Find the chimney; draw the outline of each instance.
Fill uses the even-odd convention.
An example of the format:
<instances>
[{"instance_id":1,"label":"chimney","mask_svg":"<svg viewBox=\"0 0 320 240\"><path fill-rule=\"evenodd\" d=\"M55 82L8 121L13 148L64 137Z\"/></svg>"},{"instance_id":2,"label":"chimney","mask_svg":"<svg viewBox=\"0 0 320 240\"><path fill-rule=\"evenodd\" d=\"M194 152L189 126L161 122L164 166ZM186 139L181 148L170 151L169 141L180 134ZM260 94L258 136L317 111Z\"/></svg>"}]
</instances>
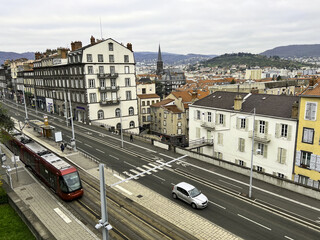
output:
<instances>
[{"instance_id":1,"label":"chimney","mask_svg":"<svg viewBox=\"0 0 320 240\"><path fill-rule=\"evenodd\" d=\"M65 48L58 48L57 51L58 49L58 54L62 59L66 59L67 57L67 53L69 49Z\"/></svg>"},{"instance_id":2,"label":"chimney","mask_svg":"<svg viewBox=\"0 0 320 240\"><path fill-rule=\"evenodd\" d=\"M130 49L128 50L133 51L132 48L132 44L131 43L127 43L127 49Z\"/></svg>"},{"instance_id":3,"label":"chimney","mask_svg":"<svg viewBox=\"0 0 320 240\"><path fill-rule=\"evenodd\" d=\"M253 87L251 90L251 93L254 94L258 94L259 92L259 90L258 89Z\"/></svg>"},{"instance_id":4,"label":"chimney","mask_svg":"<svg viewBox=\"0 0 320 240\"><path fill-rule=\"evenodd\" d=\"M239 111L242 109L242 101L243 103L241 95L236 95L234 99L234 110Z\"/></svg>"},{"instance_id":5,"label":"chimney","mask_svg":"<svg viewBox=\"0 0 320 240\"><path fill-rule=\"evenodd\" d=\"M71 42L71 51L75 51L75 43L73 42Z\"/></svg>"},{"instance_id":6,"label":"chimney","mask_svg":"<svg viewBox=\"0 0 320 240\"><path fill-rule=\"evenodd\" d=\"M37 60L41 59L41 53L40 52L36 52L35 55L35 60Z\"/></svg>"},{"instance_id":7,"label":"chimney","mask_svg":"<svg viewBox=\"0 0 320 240\"><path fill-rule=\"evenodd\" d=\"M75 40L74 45L75 50L82 48L82 42L80 41L76 41Z\"/></svg>"},{"instance_id":8,"label":"chimney","mask_svg":"<svg viewBox=\"0 0 320 240\"><path fill-rule=\"evenodd\" d=\"M298 119L299 102L297 101L295 101L292 105L292 107L291 118L296 119Z\"/></svg>"},{"instance_id":9,"label":"chimney","mask_svg":"<svg viewBox=\"0 0 320 240\"><path fill-rule=\"evenodd\" d=\"M91 45L94 45L95 43L95 39L92 35L90 39Z\"/></svg>"}]
</instances>

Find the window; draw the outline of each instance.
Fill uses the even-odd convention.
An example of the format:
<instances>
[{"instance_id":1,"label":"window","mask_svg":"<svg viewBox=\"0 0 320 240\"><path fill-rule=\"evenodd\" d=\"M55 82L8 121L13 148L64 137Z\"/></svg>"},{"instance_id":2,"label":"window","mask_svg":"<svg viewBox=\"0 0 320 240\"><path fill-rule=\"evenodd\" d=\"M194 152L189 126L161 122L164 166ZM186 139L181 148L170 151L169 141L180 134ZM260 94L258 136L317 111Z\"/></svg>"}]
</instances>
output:
<instances>
[{"instance_id":1,"label":"window","mask_svg":"<svg viewBox=\"0 0 320 240\"><path fill-rule=\"evenodd\" d=\"M98 62L103 62L103 55L102 54L98 54Z\"/></svg>"},{"instance_id":2,"label":"window","mask_svg":"<svg viewBox=\"0 0 320 240\"><path fill-rule=\"evenodd\" d=\"M104 66L99 66L99 74L103 74L104 72Z\"/></svg>"},{"instance_id":3,"label":"window","mask_svg":"<svg viewBox=\"0 0 320 240\"><path fill-rule=\"evenodd\" d=\"M113 43L109 43L108 45L109 49L109 51L113 51L114 50L113 45Z\"/></svg>"},{"instance_id":4,"label":"window","mask_svg":"<svg viewBox=\"0 0 320 240\"><path fill-rule=\"evenodd\" d=\"M278 148L278 152L277 161L282 164L285 164L286 162L286 153L287 153L286 149L282 148Z\"/></svg>"},{"instance_id":5,"label":"window","mask_svg":"<svg viewBox=\"0 0 320 240\"><path fill-rule=\"evenodd\" d=\"M164 120L163 123L164 126L166 126L166 120Z\"/></svg>"},{"instance_id":6,"label":"window","mask_svg":"<svg viewBox=\"0 0 320 240\"><path fill-rule=\"evenodd\" d=\"M180 127L177 131L177 134L181 135L182 133L182 129Z\"/></svg>"},{"instance_id":7,"label":"window","mask_svg":"<svg viewBox=\"0 0 320 240\"><path fill-rule=\"evenodd\" d=\"M109 62L112 63L114 62L114 55L109 55Z\"/></svg>"},{"instance_id":8,"label":"window","mask_svg":"<svg viewBox=\"0 0 320 240\"><path fill-rule=\"evenodd\" d=\"M124 55L124 62L127 63L129 62L129 56L128 55Z\"/></svg>"},{"instance_id":9,"label":"window","mask_svg":"<svg viewBox=\"0 0 320 240\"><path fill-rule=\"evenodd\" d=\"M262 155L263 157L265 149L265 145L262 143L258 143L257 151L256 151L258 155Z\"/></svg>"},{"instance_id":10,"label":"window","mask_svg":"<svg viewBox=\"0 0 320 240\"><path fill-rule=\"evenodd\" d=\"M239 164L240 166L244 166L244 161L243 160L239 160Z\"/></svg>"},{"instance_id":11,"label":"window","mask_svg":"<svg viewBox=\"0 0 320 240\"><path fill-rule=\"evenodd\" d=\"M90 79L88 80L89 82L89 88L95 88L95 79ZM72 85L73 85L73 84L72 83Z\"/></svg>"},{"instance_id":12,"label":"window","mask_svg":"<svg viewBox=\"0 0 320 240\"><path fill-rule=\"evenodd\" d=\"M130 78L125 78L125 85L126 87L130 86Z\"/></svg>"},{"instance_id":13,"label":"window","mask_svg":"<svg viewBox=\"0 0 320 240\"><path fill-rule=\"evenodd\" d=\"M178 121L178 127L181 127L182 126L182 122L180 121Z\"/></svg>"},{"instance_id":14,"label":"window","mask_svg":"<svg viewBox=\"0 0 320 240\"><path fill-rule=\"evenodd\" d=\"M196 119L199 120L200 120L200 115L201 117L200 112L198 109L196 112Z\"/></svg>"},{"instance_id":15,"label":"window","mask_svg":"<svg viewBox=\"0 0 320 240\"><path fill-rule=\"evenodd\" d=\"M223 114L219 114L219 124L224 124L224 115Z\"/></svg>"},{"instance_id":16,"label":"window","mask_svg":"<svg viewBox=\"0 0 320 240\"><path fill-rule=\"evenodd\" d=\"M100 80L100 87L103 88L105 87L105 80Z\"/></svg>"},{"instance_id":17,"label":"window","mask_svg":"<svg viewBox=\"0 0 320 240\"><path fill-rule=\"evenodd\" d=\"M145 106L145 101L142 101L142 106Z\"/></svg>"},{"instance_id":18,"label":"window","mask_svg":"<svg viewBox=\"0 0 320 240\"><path fill-rule=\"evenodd\" d=\"M257 166L257 171L259 172L263 172L263 168L261 166Z\"/></svg>"},{"instance_id":19,"label":"window","mask_svg":"<svg viewBox=\"0 0 320 240\"><path fill-rule=\"evenodd\" d=\"M115 115L116 117L120 117L120 108L117 108L115 111Z\"/></svg>"},{"instance_id":20,"label":"window","mask_svg":"<svg viewBox=\"0 0 320 240\"><path fill-rule=\"evenodd\" d=\"M115 74L115 66L110 66L110 74Z\"/></svg>"},{"instance_id":21,"label":"window","mask_svg":"<svg viewBox=\"0 0 320 240\"><path fill-rule=\"evenodd\" d=\"M135 126L135 122L134 121L130 121L130 125L129 123L130 127L130 128L134 128Z\"/></svg>"},{"instance_id":22,"label":"window","mask_svg":"<svg viewBox=\"0 0 320 240\"><path fill-rule=\"evenodd\" d=\"M281 137L287 137L288 135L288 125L286 124L281 124Z\"/></svg>"},{"instance_id":23,"label":"window","mask_svg":"<svg viewBox=\"0 0 320 240\"><path fill-rule=\"evenodd\" d=\"M87 62L92 62L92 54L87 54Z\"/></svg>"},{"instance_id":24,"label":"window","mask_svg":"<svg viewBox=\"0 0 320 240\"><path fill-rule=\"evenodd\" d=\"M91 93L89 94L90 100L90 102L93 103L97 101L96 98L96 93Z\"/></svg>"},{"instance_id":25,"label":"window","mask_svg":"<svg viewBox=\"0 0 320 240\"><path fill-rule=\"evenodd\" d=\"M146 109L144 108L142 108L142 114L145 114L146 113Z\"/></svg>"},{"instance_id":26,"label":"window","mask_svg":"<svg viewBox=\"0 0 320 240\"><path fill-rule=\"evenodd\" d=\"M266 122L261 120L259 122L259 133L260 133L264 134L266 131Z\"/></svg>"},{"instance_id":27,"label":"window","mask_svg":"<svg viewBox=\"0 0 320 240\"><path fill-rule=\"evenodd\" d=\"M126 91L126 100L131 100L131 91Z\"/></svg>"},{"instance_id":28,"label":"window","mask_svg":"<svg viewBox=\"0 0 320 240\"><path fill-rule=\"evenodd\" d=\"M93 74L93 67L92 66L88 66L88 74Z\"/></svg>"},{"instance_id":29,"label":"window","mask_svg":"<svg viewBox=\"0 0 320 240\"><path fill-rule=\"evenodd\" d=\"M310 167L310 161L312 152L311 154L311 152L301 151L301 165L304 165L306 167Z\"/></svg>"},{"instance_id":30,"label":"window","mask_svg":"<svg viewBox=\"0 0 320 240\"><path fill-rule=\"evenodd\" d=\"M146 88L142 88L142 94L146 94Z\"/></svg>"},{"instance_id":31,"label":"window","mask_svg":"<svg viewBox=\"0 0 320 240\"><path fill-rule=\"evenodd\" d=\"M208 122L212 122L212 116L211 112L207 112L207 118Z\"/></svg>"},{"instance_id":32,"label":"window","mask_svg":"<svg viewBox=\"0 0 320 240\"><path fill-rule=\"evenodd\" d=\"M128 74L130 73L129 66L125 66L125 73Z\"/></svg>"},{"instance_id":33,"label":"window","mask_svg":"<svg viewBox=\"0 0 320 240\"><path fill-rule=\"evenodd\" d=\"M244 152L245 148L245 139L241 138L239 138L239 144L238 149L240 152Z\"/></svg>"},{"instance_id":34,"label":"window","mask_svg":"<svg viewBox=\"0 0 320 240\"><path fill-rule=\"evenodd\" d=\"M303 131L303 133L302 142L306 143L313 144L314 134L314 129L309 128L305 128L304 126Z\"/></svg>"},{"instance_id":35,"label":"window","mask_svg":"<svg viewBox=\"0 0 320 240\"><path fill-rule=\"evenodd\" d=\"M116 85L116 80L115 79L111 79L111 87L115 87Z\"/></svg>"},{"instance_id":36,"label":"window","mask_svg":"<svg viewBox=\"0 0 320 240\"><path fill-rule=\"evenodd\" d=\"M307 185L309 179L310 178L302 175L299 175L299 180L298 181L300 184Z\"/></svg>"},{"instance_id":37,"label":"window","mask_svg":"<svg viewBox=\"0 0 320 240\"><path fill-rule=\"evenodd\" d=\"M104 114L103 110L99 110L98 113L98 119L103 119L104 118Z\"/></svg>"},{"instance_id":38,"label":"window","mask_svg":"<svg viewBox=\"0 0 320 240\"><path fill-rule=\"evenodd\" d=\"M310 120L315 121L316 119L316 113L317 107L317 103L312 102L308 102L306 103L305 118L306 120Z\"/></svg>"},{"instance_id":39,"label":"window","mask_svg":"<svg viewBox=\"0 0 320 240\"><path fill-rule=\"evenodd\" d=\"M284 174L280 173L278 173L278 177L280 178L284 178Z\"/></svg>"},{"instance_id":40,"label":"window","mask_svg":"<svg viewBox=\"0 0 320 240\"><path fill-rule=\"evenodd\" d=\"M131 107L129 109L129 115L134 115L134 109L135 108Z\"/></svg>"},{"instance_id":41,"label":"window","mask_svg":"<svg viewBox=\"0 0 320 240\"><path fill-rule=\"evenodd\" d=\"M150 105L150 101L148 100L147 102L147 106L149 106Z\"/></svg>"},{"instance_id":42,"label":"window","mask_svg":"<svg viewBox=\"0 0 320 240\"><path fill-rule=\"evenodd\" d=\"M245 118L241 118L240 121L240 129L246 129L246 119Z\"/></svg>"},{"instance_id":43,"label":"window","mask_svg":"<svg viewBox=\"0 0 320 240\"><path fill-rule=\"evenodd\" d=\"M181 113L178 113L178 119L181 119L182 115Z\"/></svg>"},{"instance_id":44,"label":"window","mask_svg":"<svg viewBox=\"0 0 320 240\"><path fill-rule=\"evenodd\" d=\"M223 145L223 134L222 133L218 133L218 144Z\"/></svg>"}]
</instances>

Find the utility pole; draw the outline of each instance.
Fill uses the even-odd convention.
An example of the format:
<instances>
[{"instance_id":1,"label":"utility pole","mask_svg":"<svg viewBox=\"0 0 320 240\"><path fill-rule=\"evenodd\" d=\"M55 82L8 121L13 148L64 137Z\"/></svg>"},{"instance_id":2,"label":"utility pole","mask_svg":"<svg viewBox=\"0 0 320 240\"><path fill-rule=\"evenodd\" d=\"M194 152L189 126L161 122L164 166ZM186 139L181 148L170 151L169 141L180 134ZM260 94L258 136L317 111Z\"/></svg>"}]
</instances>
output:
<instances>
[{"instance_id":1,"label":"utility pole","mask_svg":"<svg viewBox=\"0 0 320 240\"><path fill-rule=\"evenodd\" d=\"M254 142L255 128L254 130L255 126L255 116L256 110L254 107L253 112L253 122L252 126L253 126L252 142L252 146L251 161L250 176L249 193L249 198L253 197L252 196L252 182L253 168L253 164L254 148Z\"/></svg>"},{"instance_id":2,"label":"utility pole","mask_svg":"<svg viewBox=\"0 0 320 240\"><path fill-rule=\"evenodd\" d=\"M120 132L121 136L121 147L122 149L124 145L123 144L123 133L122 118L122 110L120 106L120 121L121 129L120 127L121 134Z\"/></svg>"},{"instance_id":3,"label":"utility pole","mask_svg":"<svg viewBox=\"0 0 320 240\"><path fill-rule=\"evenodd\" d=\"M65 112L66 124L67 128L69 126L68 121L68 116L67 107L68 109L67 102L67 97L66 92L64 89L64 94L65 104L64 102L65 106Z\"/></svg>"},{"instance_id":4,"label":"utility pole","mask_svg":"<svg viewBox=\"0 0 320 240\"><path fill-rule=\"evenodd\" d=\"M70 92L68 92L69 103L70 107L70 116L72 131L72 139L70 141L72 147L73 145L74 150L76 150L76 143L75 139L74 126L73 121L72 108L71 101Z\"/></svg>"},{"instance_id":5,"label":"utility pole","mask_svg":"<svg viewBox=\"0 0 320 240\"><path fill-rule=\"evenodd\" d=\"M25 120L26 124L28 121L28 116L26 102L24 90L24 86L23 88L23 92L22 90L23 94L23 96L25 111L25 116L26 114Z\"/></svg>"}]
</instances>

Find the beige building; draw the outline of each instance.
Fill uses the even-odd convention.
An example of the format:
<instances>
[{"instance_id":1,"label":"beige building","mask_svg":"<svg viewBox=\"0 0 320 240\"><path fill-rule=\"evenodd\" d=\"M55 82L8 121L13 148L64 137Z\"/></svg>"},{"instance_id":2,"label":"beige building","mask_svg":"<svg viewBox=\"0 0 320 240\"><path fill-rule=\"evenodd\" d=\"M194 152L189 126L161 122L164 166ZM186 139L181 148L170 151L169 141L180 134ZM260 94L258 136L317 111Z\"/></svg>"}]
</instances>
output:
<instances>
[{"instance_id":1,"label":"beige building","mask_svg":"<svg viewBox=\"0 0 320 240\"><path fill-rule=\"evenodd\" d=\"M246 69L245 79L256 80L261 80L262 78L262 69Z\"/></svg>"}]
</instances>

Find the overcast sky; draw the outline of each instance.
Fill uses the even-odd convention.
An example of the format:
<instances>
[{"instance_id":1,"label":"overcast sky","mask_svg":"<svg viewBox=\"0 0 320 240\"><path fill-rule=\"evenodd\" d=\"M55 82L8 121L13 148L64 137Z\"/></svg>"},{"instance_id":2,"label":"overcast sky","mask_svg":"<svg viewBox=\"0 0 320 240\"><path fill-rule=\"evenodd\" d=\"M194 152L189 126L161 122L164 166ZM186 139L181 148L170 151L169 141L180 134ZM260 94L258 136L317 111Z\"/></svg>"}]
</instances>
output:
<instances>
[{"instance_id":1,"label":"overcast sky","mask_svg":"<svg viewBox=\"0 0 320 240\"><path fill-rule=\"evenodd\" d=\"M121 43L132 43L134 51L146 51L157 52L160 43L162 52L178 53L219 54L241 52L259 53L275 47L296 44L319 44L320 36L319 26L320 20L320 0L162 0L158 1L146 0L59 0L52 1L46 0L11 0L9 1L1 1L0 14L0 51L10 51L17 52L38 51L42 52L49 48L66 47L70 48L71 41L82 41L83 46L89 43L91 34L97 38L101 39L100 22L101 18L102 39L111 38Z\"/></svg>"}]
</instances>

